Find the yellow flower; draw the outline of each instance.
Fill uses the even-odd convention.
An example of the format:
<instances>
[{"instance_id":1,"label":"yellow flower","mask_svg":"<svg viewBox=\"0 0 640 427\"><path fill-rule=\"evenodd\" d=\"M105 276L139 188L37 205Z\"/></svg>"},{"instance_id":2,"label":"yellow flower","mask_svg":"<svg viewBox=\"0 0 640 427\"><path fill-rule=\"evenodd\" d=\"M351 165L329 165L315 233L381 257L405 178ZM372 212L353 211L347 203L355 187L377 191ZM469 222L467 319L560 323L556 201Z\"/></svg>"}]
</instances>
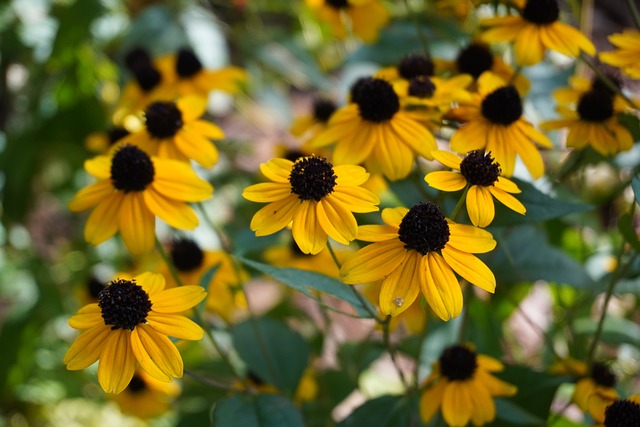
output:
<instances>
[{"instance_id":1,"label":"yellow flower","mask_svg":"<svg viewBox=\"0 0 640 427\"><path fill-rule=\"evenodd\" d=\"M163 158L174 159L187 162L191 159L207 169L217 164L219 154L215 146L209 139L219 140L224 138L224 133L219 127L207 121L199 119L204 113L206 108L206 99L193 96L180 98L177 102L167 101L161 101L150 104L145 111L145 128L122 139L120 143L136 145L149 154Z\"/></svg>"},{"instance_id":2,"label":"yellow flower","mask_svg":"<svg viewBox=\"0 0 640 427\"><path fill-rule=\"evenodd\" d=\"M460 172L442 171L431 172L425 176L425 180L430 186L442 191L458 191L468 186L466 197L466 205L469 216L473 225L480 227L486 227L494 220L495 212L493 197L509 208L523 215L526 213L526 207L509 193L520 193L519 187L509 179L500 176L500 165L491 158L491 153L485 153L481 151L472 151L463 159L444 151L434 151L433 154L436 160L444 165Z\"/></svg>"},{"instance_id":3,"label":"yellow flower","mask_svg":"<svg viewBox=\"0 0 640 427\"><path fill-rule=\"evenodd\" d=\"M520 12L520 16L507 16L490 18L481 21L481 25L491 27L480 36L482 40L489 43L508 41L514 41L515 56L516 62L521 65L527 66L536 64L543 60L546 49L553 50L570 57L577 57L581 51L592 56L596 54L596 49L586 36L576 29L559 21L559 9L557 0L513 0Z\"/></svg>"},{"instance_id":4,"label":"yellow flower","mask_svg":"<svg viewBox=\"0 0 640 427\"><path fill-rule=\"evenodd\" d=\"M395 331L399 329L403 330L410 335L415 335L419 334L425 329L428 318L427 312L420 302L410 305L407 309L398 315L390 319L389 328L390 331ZM372 304L377 305L379 301L379 297L381 289L382 281L375 281L377 282L363 286L363 294Z\"/></svg>"},{"instance_id":5,"label":"yellow flower","mask_svg":"<svg viewBox=\"0 0 640 427\"><path fill-rule=\"evenodd\" d=\"M103 154L107 152L109 148L114 145L123 138L131 133L123 127L118 126L114 126L103 132L95 132L90 134L85 140L85 147L91 152Z\"/></svg>"},{"instance_id":6,"label":"yellow flower","mask_svg":"<svg viewBox=\"0 0 640 427\"><path fill-rule=\"evenodd\" d=\"M450 427L464 427L470 422L477 426L486 424L494 420L496 415L496 408L493 398L497 396L513 396L517 391L516 387L497 378L491 374L503 370L503 365L497 360L488 356L477 353L467 346L457 345L448 348L443 352L438 361L434 363L433 371L423 384L424 391L420 400L420 414L424 423L428 423L440 408L443 418Z\"/></svg>"},{"instance_id":7,"label":"yellow flower","mask_svg":"<svg viewBox=\"0 0 640 427\"><path fill-rule=\"evenodd\" d=\"M412 53L404 56L400 62L395 66L384 68L375 73L374 77L382 79L394 84L399 80L408 82L417 77L422 76L434 76L434 62L429 58L424 55Z\"/></svg>"},{"instance_id":8,"label":"yellow flower","mask_svg":"<svg viewBox=\"0 0 640 427\"><path fill-rule=\"evenodd\" d=\"M122 145L114 151L111 156L99 156L85 163L85 170L100 180L78 192L68 205L73 212L94 208L88 218L84 232L85 240L94 245L98 245L110 238L119 230L126 246L132 254L141 254L149 251L153 248L155 237L155 216L159 217L175 228L184 229L194 229L198 224L198 220L193 209L186 202L202 201L212 197L213 189L209 183L199 178L188 164L173 160L150 157L143 151L133 145Z\"/></svg>"},{"instance_id":9,"label":"yellow flower","mask_svg":"<svg viewBox=\"0 0 640 427\"><path fill-rule=\"evenodd\" d=\"M120 409L124 413L131 414L142 419L149 419L163 414L172 409L173 399L180 394L180 388L176 382L162 382L157 380L141 369L137 369L127 387L120 394L110 394L110 398L117 403Z\"/></svg>"},{"instance_id":10,"label":"yellow flower","mask_svg":"<svg viewBox=\"0 0 640 427\"><path fill-rule=\"evenodd\" d=\"M263 254L264 260L271 265L279 267L293 268L320 273L335 278L339 278L339 270L332 257L329 251L326 247L316 254L312 255L303 253L294 240L288 245L273 246L266 249ZM336 249L335 252L339 261L344 260L351 251L346 250Z\"/></svg>"},{"instance_id":11,"label":"yellow flower","mask_svg":"<svg viewBox=\"0 0 640 427\"><path fill-rule=\"evenodd\" d=\"M330 119L328 129L313 140L313 146L324 146L336 143L332 161L339 165L365 163L366 169L372 173L382 173L390 180L395 181L406 177L412 169L416 154L432 160L431 151L436 149L435 139L431 133L408 115L408 113L400 109L400 101L391 84L384 80L376 78L364 78L357 81L351 89L351 103L335 112Z\"/></svg>"},{"instance_id":12,"label":"yellow flower","mask_svg":"<svg viewBox=\"0 0 640 427\"><path fill-rule=\"evenodd\" d=\"M630 132L618 121L617 114L628 110L629 108L623 98L614 94L611 90L598 80L592 83L587 79L575 76L570 81L570 87L557 90L554 95L558 104L557 110L564 118L544 122L539 126L543 129L550 130L569 128L566 145L578 149L583 149L589 146L604 156L610 156L632 148L634 140Z\"/></svg>"},{"instance_id":13,"label":"yellow flower","mask_svg":"<svg viewBox=\"0 0 640 427\"><path fill-rule=\"evenodd\" d=\"M347 35L347 27L365 43L372 43L377 40L379 31L389 21L389 14L379 0L305 0L306 4L317 13L318 17L329 24L332 32L335 37L342 39Z\"/></svg>"},{"instance_id":14,"label":"yellow flower","mask_svg":"<svg viewBox=\"0 0 640 427\"><path fill-rule=\"evenodd\" d=\"M606 407L607 407L620 397L614 388L616 381L615 375L610 371L608 367L601 363L594 363L587 377L580 379L576 384L572 399L581 410L589 413L594 420L600 423L604 421Z\"/></svg>"},{"instance_id":15,"label":"yellow flower","mask_svg":"<svg viewBox=\"0 0 640 427\"><path fill-rule=\"evenodd\" d=\"M636 394L624 400L616 400L606 408L605 413L604 423L602 427L628 427L637 425L640 418L640 394Z\"/></svg>"},{"instance_id":16,"label":"yellow flower","mask_svg":"<svg viewBox=\"0 0 640 427\"><path fill-rule=\"evenodd\" d=\"M478 80L478 95L468 104L453 110L452 114L463 120L468 121L451 138L451 149L459 153L467 153L471 151L480 150L491 152L502 168L503 175L509 177L513 175L517 155L521 159L533 177L537 179L544 174L544 166L541 155L532 140L545 147L551 148L552 144L548 137L539 132L522 116L523 110L521 98L514 86L506 85L503 80L491 73L484 73Z\"/></svg>"},{"instance_id":17,"label":"yellow flower","mask_svg":"<svg viewBox=\"0 0 640 427\"><path fill-rule=\"evenodd\" d=\"M600 53L599 58L604 63L620 68L623 73L634 79L640 78L640 61L637 60L640 56L640 31L636 29L626 29L621 33L611 34L608 39L617 49L613 51Z\"/></svg>"},{"instance_id":18,"label":"yellow flower","mask_svg":"<svg viewBox=\"0 0 640 427\"><path fill-rule=\"evenodd\" d=\"M361 213L377 211L378 197L360 186L368 179L369 175L362 167L350 165L334 166L324 158L313 155L297 159L295 163L286 159L274 159L261 165L261 172L273 182L256 184L248 187L243 191L243 197L254 202L270 203L255 214L249 227L259 236L271 235L292 223L292 231L294 239L303 253L317 254L324 248L329 237L340 243L347 244L356 238L357 224L353 212Z\"/></svg>"},{"instance_id":19,"label":"yellow flower","mask_svg":"<svg viewBox=\"0 0 640 427\"><path fill-rule=\"evenodd\" d=\"M69 326L83 331L69 348L64 358L68 370L81 370L99 360L98 381L106 393L120 393L128 386L134 375L137 361L150 376L160 381L167 382L183 376L183 361L176 347L168 337L172 336L180 339L200 340L205 332L194 322L179 314L195 306L206 297L205 289L195 286L187 286L164 290L165 282L160 274L144 273L131 280L115 279L100 294L98 303L86 305L69 319Z\"/></svg>"},{"instance_id":20,"label":"yellow flower","mask_svg":"<svg viewBox=\"0 0 640 427\"><path fill-rule=\"evenodd\" d=\"M409 308L421 291L432 310L445 321L460 314L463 303L462 292L454 271L468 281L489 292L494 293L496 283L494 275L486 265L472 254L490 252L497 244L489 232L472 226L457 224L445 218L438 207L430 202L422 202L410 208L388 208L383 210L382 218L386 225L366 225L358 227L358 240L374 242L358 251L342 265L341 274L343 282L349 284L363 284L383 279L379 299L380 310L385 314L396 316Z\"/></svg>"},{"instance_id":21,"label":"yellow flower","mask_svg":"<svg viewBox=\"0 0 640 427\"><path fill-rule=\"evenodd\" d=\"M313 103L313 114L301 116L295 119L290 130L291 134L297 137L301 137L307 135L311 139L325 130L330 118L337 108L336 104L330 100L322 98L316 98Z\"/></svg>"}]
</instances>

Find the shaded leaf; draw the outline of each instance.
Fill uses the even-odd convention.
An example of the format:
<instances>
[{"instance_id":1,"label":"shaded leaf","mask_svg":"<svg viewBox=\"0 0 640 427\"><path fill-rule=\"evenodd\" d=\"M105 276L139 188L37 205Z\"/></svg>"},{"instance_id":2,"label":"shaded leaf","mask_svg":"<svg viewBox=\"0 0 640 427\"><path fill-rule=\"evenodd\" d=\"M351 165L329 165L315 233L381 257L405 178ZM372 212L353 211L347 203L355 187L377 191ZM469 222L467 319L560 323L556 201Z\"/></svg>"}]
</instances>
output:
<instances>
[{"instance_id":1,"label":"shaded leaf","mask_svg":"<svg viewBox=\"0 0 640 427\"><path fill-rule=\"evenodd\" d=\"M604 342L614 344L629 344L640 345L640 326L628 319L615 317L607 317L604 322L602 332L600 339ZM575 333L589 336L594 334L597 328L597 323L595 319L589 318L579 318L573 324Z\"/></svg>"},{"instance_id":2,"label":"shaded leaf","mask_svg":"<svg viewBox=\"0 0 640 427\"><path fill-rule=\"evenodd\" d=\"M625 241L630 244L633 249L640 254L640 242L633 226L633 220L632 216L628 213L623 213L618 220L618 229L622 235Z\"/></svg>"},{"instance_id":3,"label":"shaded leaf","mask_svg":"<svg viewBox=\"0 0 640 427\"><path fill-rule=\"evenodd\" d=\"M281 396L269 394L260 394L258 395L237 395L220 400L216 403L211 415L211 426L216 427L301 427L305 425L299 412L292 402Z\"/></svg>"},{"instance_id":4,"label":"shaded leaf","mask_svg":"<svg viewBox=\"0 0 640 427\"><path fill-rule=\"evenodd\" d=\"M406 396L386 395L368 401L354 410L350 416L336 425L339 427L357 427L374 426L379 427L416 426L422 425L418 415L417 400L405 397Z\"/></svg>"}]
</instances>

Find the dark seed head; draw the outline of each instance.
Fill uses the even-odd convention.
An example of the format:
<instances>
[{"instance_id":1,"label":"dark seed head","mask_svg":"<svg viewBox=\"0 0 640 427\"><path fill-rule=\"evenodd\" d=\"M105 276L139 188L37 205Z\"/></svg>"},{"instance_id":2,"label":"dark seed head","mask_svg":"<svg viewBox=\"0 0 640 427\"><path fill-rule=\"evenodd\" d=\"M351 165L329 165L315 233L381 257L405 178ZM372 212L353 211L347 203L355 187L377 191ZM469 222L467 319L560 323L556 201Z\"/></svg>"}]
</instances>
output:
<instances>
[{"instance_id":1,"label":"dark seed head","mask_svg":"<svg viewBox=\"0 0 640 427\"><path fill-rule=\"evenodd\" d=\"M340 9L349 7L347 0L326 0L326 4L336 9Z\"/></svg>"},{"instance_id":2,"label":"dark seed head","mask_svg":"<svg viewBox=\"0 0 640 427\"><path fill-rule=\"evenodd\" d=\"M457 380L462 381L472 378L474 373L477 368L477 354L465 346L460 345L456 345L446 349L441 355L439 359L440 369L441 374L451 381Z\"/></svg>"},{"instance_id":3,"label":"dark seed head","mask_svg":"<svg viewBox=\"0 0 640 427\"><path fill-rule=\"evenodd\" d=\"M606 408L604 424L605 427L638 427L640 424L640 405L630 400L617 400Z\"/></svg>"},{"instance_id":4,"label":"dark seed head","mask_svg":"<svg viewBox=\"0 0 640 427\"><path fill-rule=\"evenodd\" d=\"M134 73L139 70L144 68L148 68L152 66L152 59L148 52L144 49L140 47L135 47L125 55L125 65L130 71Z\"/></svg>"},{"instance_id":5,"label":"dark seed head","mask_svg":"<svg viewBox=\"0 0 640 427\"><path fill-rule=\"evenodd\" d=\"M135 373L126 389L127 392L134 394L140 394L147 390L147 385L143 379L139 376Z\"/></svg>"},{"instance_id":6,"label":"dark seed head","mask_svg":"<svg viewBox=\"0 0 640 427\"><path fill-rule=\"evenodd\" d=\"M450 237L450 230L447 222L439 207L432 203L427 201L414 205L404 217L401 222L398 233L400 240L405 244L404 248L410 250L414 250L425 256L429 252L439 251L444 248Z\"/></svg>"},{"instance_id":7,"label":"dark seed head","mask_svg":"<svg viewBox=\"0 0 640 427\"><path fill-rule=\"evenodd\" d=\"M295 163L289 177L292 193L297 194L300 200L312 200L319 201L332 192L336 184L336 176L333 169L333 165L323 157L317 157L313 155L298 159Z\"/></svg>"},{"instance_id":8,"label":"dark seed head","mask_svg":"<svg viewBox=\"0 0 640 427\"><path fill-rule=\"evenodd\" d=\"M314 99L313 110L313 115L316 120L323 123L327 123L332 115L336 111L336 107L335 103L329 100L321 98Z\"/></svg>"},{"instance_id":9,"label":"dark seed head","mask_svg":"<svg viewBox=\"0 0 640 427\"><path fill-rule=\"evenodd\" d=\"M617 93L613 90L599 78L595 77L592 81L591 88L592 91L599 91L607 94L612 97ZM619 91L622 87L622 81L619 76L615 76L607 73L607 78Z\"/></svg>"},{"instance_id":10,"label":"dark seed head","mask_svg":"<svg viewBox=\"0 0 640 427\"><path fill-rule=\"evenodd\" d=\"M86 284L88 292L91 298L96 299L98 299L100 292L106 287L105 283L104 283L93 276L92 276L87 280Z\"/></svg>"},{"instance_id":11,"label":"dark seed head","mask_svg":"<svg viewBox=\"0 0 640 427\"><path fill-rule=\"evenodd\" d=\"M399 111L400 107L399 99L390 83L384 80L376 78L359 79L352 91L352 101L358 104L361 118L365 120L377 123L389 120Z\"/></svg>"},{"instance_id":12,"label":"dark seed head","mask_svg":"<svg viewBox=\"0 0 640 427\"><path fill-rule=\"evenodd\" d=\"M494 62L494 57L488 45L481 43L473 43L460 51L456 60L456 66L459 72L472 75L476 79L484 72L492 69Z\"/></svg>"},{"instance_id":13,"label":"dark seed head","mask_svg":"<svg viewBox=\"0 0 640 427\"><path fill-rule=\"evenodd\" d=\"M110 172L113 186L117 189L127 193L133 191L143 191L153 180L155 173L154 167L150 158L145 152L134 146L130 145L123 145L115 154L112 160Z\"/></svg>"},{"instance_id":14,"label":"dark seed head","mask_svg":"<svg viewBox=\"0 0 640 427\"><path fill-rule=\"evenodd\" d=\"M143 91L148 92L159 84L162 75L155 69L151 57L146 50L138 47L131 50L125 57L125 63L127 67L133 74L136 80Z\"/></svg>"},{"instance_id":15,"label":"dark seed head","mask_svg":"<svg viewBox=\"0 0 640 427\"><path fill-rule=\"evenodd\" d=\"M187 238L181 238L173 241L171 246L170 253L171 258L174 265L179 271L184 272L192 271L197 269L201 266L204 259L204 253L195 241Z\"/></svg>"},{"instance_id":16,"label":"dark seed head","mask_svg":"<svg viewBox=\"0 0 640 427\"><path fill-rule=\"evenodd\" d=\"M122 329L132 331L136 325L146 322L146 318L152 306L149 296L143 288L135 283L135 280L128 280L116 279L109 284L105 289L100 292L98 304L102 311L102 316L106 325L112 325L111 330Z\"/></svg>"},{"instance_id":17,"label":"dark seed head","mask_svg":"<svg viewBox=\"0 0 640 427\"><path fill-rule=\"evenodd\" d=\"M558 20L559 16L559 8L557 0L528 0L527 3L522 11L522 15L524 19L532 23L541 25L550 24Z\"/></svg>"},{"instance_id":18,"label":"dark seed head","mask_svg":"<svg viewBox=\"0 0 640 427\"><path fill-rule=\"evenodd\" d=\"M581 119L590 122L602 122L612 117L614 113L613 98L609 93L601 90L592 90L583 94L578 102L577 111Z\"/></svg>"},{"instance_id":19,"label":"dark seed head","mask_svg":"<svg viewBox=\"0 0 640 427\"><path fill-rule=\"evenodd\" d=\"M129 134L128 130L122 127L113 127L107 131L108 138L109 140L109 144L112 145L114 144Z\"/></svg>"},{"instance_id":20,"label":"dark seed head","mask_svg":"<svg viewBox=\"0 0 640 427\"><path fill-rule=\"evenodd\" d=\"M158 139L162 139L172 137L183 127L182 113L174 102L154 102L145 109L146 128L151 136Z\"/></svg>"},{"instance_id":21,"label":"dark seed head","mask_svg":"<svg viewBox=\"0 0 640 427\"><path fill-rule=\"evenodd\" d=\"M615 374L608 368L605 364L596 362L592 366L590 375L594 382L598 385L609 388L614 387L617 381Z\"/></svg>"},{"instance_id":22,"label":"dark seed head","mask_svg":"<svg viewBox=\"0 0 640 427\"><path fill-rule=\"evenodd\" d=\"M293 162L294 162L300 158L303 157L307 156L308 154L298 150L292 149L288 149L285 153L283 157L284 158Z\"/></svg>"},{"instance_id":23,"label":"dark seed head","mask_svg":"<svg viewBox=\"0 0 640 427\"><path fill-rule=\"evenodd\" d=\"M482 113L485 118L495 124L509 125L518 120L521 116L523 111L521 98L514 86L506 86L498 89L486 96L481 105Z\"/></svg>"},{"instance_id":24,"label":"dark seed head","mask_svg":"<svg viewBox=\"0 0 640 427\"><path fill-rule=\"evenodd\" d=\"M428 98L432 97L436 89L436 86L428 76L418 76L411 79L409 84L408 95L420 98Z\"/></svg>"},{"instance_id":25,"label":"dark seed head","mask_svg":"<svg viewBox=\"0 0 640 427\"><path fill-rule=\"evenodd\" d=\"M154 68L147 68L136 71L134 74L136 80L141 89L145 92L149 92L159 84L161 80L161 74Z\"/></svg>"},{"instance_id":26,"label":"dark seed head","mask_svg":"<svg viewBox=\"0 0 640 427\"><path fill-rule=\"evenodd\" d=\"M496 182L501 172L501 169L499 164L495 162L490 153L485 153L479 150L476 150L468 153L466 157L462 161L460 167L460 171L470 185L491 186Z\"/></svg>"},{"instance_id":27,"label":"dark seed head","mask_svg":"<svg viewBox=\"0 0 640 427\"><path fill-rule=\"evenodd\" d=\"M203 67L201 62L196 56L192 50L183 48L178 51L176 63L176 71L179 76L183 78L191 77L201 71Z\"/></svg>"},{"instance_id":28,"label":"dark seed head","mask_svg":"<svg viewBox=\"0 0 640 427\"><path fill-rule=\"evenodd\" d=\"M398 66L398 72L401 77L407 80L410 80L415 77L424 75L425 76L432 76L434 73L434 65L432 61L424 55L414 54L409 54L402 59Z\"/></svg>"}]
</instances>

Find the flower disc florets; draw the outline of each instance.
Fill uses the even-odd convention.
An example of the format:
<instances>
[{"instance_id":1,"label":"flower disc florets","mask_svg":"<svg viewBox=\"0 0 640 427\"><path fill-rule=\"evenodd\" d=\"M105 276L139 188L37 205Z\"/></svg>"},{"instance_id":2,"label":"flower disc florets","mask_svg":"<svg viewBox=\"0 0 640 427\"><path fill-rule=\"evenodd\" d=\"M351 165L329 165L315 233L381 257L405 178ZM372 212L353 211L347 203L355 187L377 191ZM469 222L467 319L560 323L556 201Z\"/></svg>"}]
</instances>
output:
<instances>
[{"instance_id":1,"label":"flower disc florets","mask_svg":"<svg viewBox=\"0 0 640 427\"><path fill-rule=\"evenodd\" d=\"M477 354L465 346L460 345L456 345L446 349L441 355L439 359L440 369L441 374L451 381L459 380L462 381L471 378L477 368Z\"/></svg>"},{"instance_id":2,"label":"flower disc florets","mask_svg":"<svg viewBox=\"0 0 640 427\"><path fill-rule=\"evenodd\" d=\"M613 98L609 93L601 90L593 90L592 90L583 94L578 102L577 111L582 120L593 122L599 122L604 121L612 117L614 113Z\"/></svg>"},{"instance_id":3,"label":"flower disc florets","mask_svg":"<svg viewBox=\"0 0 640 427\"><path fill-rule=\"evenodd\" d=\"M617 380L615 375L607 366L602 363L594 363L591 369L590 375L595 383L601 386L610 388L615 386Z\"/></svg>"},{"instance_id":4,"label":"flower disc florets","mask_svg":"<svg viewBox=\"0 0 640 427\"><path fill-rule=\"evenodd\" d=\"M174 102L155 102L148 106L145 112L146 128L151 136L158 139L162 139L172 137L183 127L182 113Z\"/></svg>"},{"instance_id":5,"label":"flower disc florets","mask_svg":"<svg viewBox=\"0 0 640 427\"><path fill-rule=\"evenodd\" d=\"M439 251L444 248L450 237L450 232L448 224L438 206L430 202L421 202L410 209L401 221L398 232L399 238L405 245L405 249L414 250L425 256L429 252Z\"/></svg>"},{"instance_id":6,"label":"flower disc florets","mask_svg":"<svg viewBox=\"0 0 640 427\"><path fill-rule=\"evenodd\" d=\"M185 238L174 240L171 247L170 255L173 263L178 270L182 272L186 272L194 270L198 268L202 265L204 258L204 253L197 243L190 239Z\"/></svg>"},{"instance_id":7,"label":"flower disc florets","mask_svg":"<svg viewBox=\"0 0 640 427\"><path fill-rule=\"evenodd\" d=\"M413 54L409 54L403 58L398 66L398 72L401 77L407 80L410 80L415 77L423 75L430 76L434 74L434 65L431 60L423 55Z\"/></svg>"},{"instance_id":8,"label":"flower disc florets","mask_svg":"<svg viewBox=\"0 0 640 427\"><path fill-rule=\"evenodd\" d=\"M176 71L179 76L185 78L191 77L201 71L203 67L201 62L191 50L182 48L178 52L176 62Z\"/></svg>"},{"instance_id":9,"label":"flower disc florets","mask_svg":"<svg viewBox=\"0 0 640 427\"><path fill-rule=\"evenodd\" d=\"M151 309L152 305L148 295L146 291L132 280L126 280L118 279L113 281L104 289L100 293L98 301L98 305L101 309L105 325L112 325L111 330L121 329L133 330L135 326L146 321L146 317Z\"/></svg>"},{"instance_id":10,"label":"flower disc florets","mask_svg":"<svg viewBox=\"0 0 640 427\"><path fill-rule=\"evenodd\" d=\"M525 20L537 24L550 24L558 20L559 16L559 8L557 0L528 0L526 5L522 11L522 15Z\"/></svg>"},{"instance_id":11,"label":"flower disc florets","mask_svg":"<svg viewBox=\"0 0 640 427\"><path fill-rule=\"evenodd\" d=\"M327 123L332 115L336 110L336 105L332 101L320 98L319 98L314 101L313 108L313 117L320 122Z\"/></svg>"},{"instance_id":12,"label":"flower disc florets","mask_svg":"<svg viewBox=\"0 0 640 427\"><path fill-rule=\"evenodd\" d=\"M323 157L317 157L314 155L298 159L295 163L289 177L292 193L297 194L300 200L312 200L319 201L324 197L331 193L336 184L337 177L334 172L332 164Z\"/></svg>"},{"instance_id":13,"label":"flower disc florets","mask_svg":"<svg viewBox=\"0 0 640 427\"><path fill-rule=\"evenodd\" d=\"M364 79L359 79L352 90L352 101L358 104L361 118L365 120L378 123L389 120L399 111L400 107L399 99L391 84L384 80L376 78L366 78Z\"/></svg>"},{"instance_id":14,"label":"flower disc florets","mask_svg":"<svg viewBox=\"0 0 640 427\"><path fill-rule=\"evenodd\" d=\"M436 89L435 85L429 77L424 75L420 75L411 79L409 84L408 95L411 96L421 98L428 98L432 97Z\"/></svg>"},{"instance_id":15,"label":"flower disc florets","mask_svg":"<svg viewBox=\"0 0 640 427\"><path fill-rule=\"evenodd\" d=\"M112 161L110 170L112 183L114 187L127 193L133 191L143 191L153 180L155 173L154 167L150 158L145 152L134 146L130 145L124 145L115 153Z\"/></svg>"},{"instance_id":16,"label":"flower disc florets","mask_svg":"<svg viewBox=\"0 0 640 427\"><path fill-rule=\"evenodd\" d=\"M461 161L460 170L468 183L472 185L487 186L492 186L497 180L501 172L500 165L494 161L495 159L491 157L491 153L485 153L480 150L474 150L476 151L469 152L465 158Z\"/></svg>"},{"instance_id":17,"label":"flower disc florets","mask_svg":"<svg viewBox=\"0 0 640 427\"><path fill-rule=\"evenodd\" d=\"M487 44L474 43L461 50L456 60L456 64L457 68L460 73L466 73L471 75L477 79L482 73L492 69L494 62L494 58L492 53Z\"/></svg>"},{"instance_id":18,"label":"flower disc florets","mask_svg":"<svg viewBox=\"0 0 640 427\"><path fill-rule=\"evenodd\" d=\"M514 86L507 86L497 89L485 97L481 106L483 116L490 121L495 124L509 125L517 120L521 117L523 111L521 98Z\"/></svg>"},{"instance_id":19,"label":"flower disc florets","mask_svg":"<svg viewBox=\"0 0 640 427\"><path fill-rule=\"evenodd\" d=\"M133 48L125 57L125 63L127 67L134 75L136 80L143 91L147 92L154 88L161 80L161 74L153 66L152 60L147 51L141 48Z\"/></svg>"},{"instance_id":20,"label":"flower disc florets","mask_svg":"<svg viewBox=\"0 0 640 427\"><path fill-rule=\"evenodd\" d=\"M606 408L604 424L605 427L637 427L640 420L640 405L630 400L617 400Z\"/></svg>"}]
</instances>

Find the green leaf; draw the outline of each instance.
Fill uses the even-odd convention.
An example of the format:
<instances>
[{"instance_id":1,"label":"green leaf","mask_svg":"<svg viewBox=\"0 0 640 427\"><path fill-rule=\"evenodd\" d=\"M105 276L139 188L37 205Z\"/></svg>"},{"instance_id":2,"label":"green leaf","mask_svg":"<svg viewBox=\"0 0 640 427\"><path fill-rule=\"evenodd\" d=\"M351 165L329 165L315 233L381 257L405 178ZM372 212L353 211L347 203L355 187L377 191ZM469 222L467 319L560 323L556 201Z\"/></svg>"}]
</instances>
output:
<instances>
[{"instance_id":1,"label":"green leaf","mask_svg":"<svg viewBox=\"0 0 640 427\"><path fill-rule=\"evenodd\" d=\"M507 208L499 202L495 203L496 207L496 214L491 226L506 226L530 223L535 223L572 214L592 210L593 206L585 204L565 201L553 198L539 190L530 183L516 179L511 179L517 184L521 191L521 193L513 195L527 208L526 215L521 215Z\"/></svg>"},{"instance_id":2,"label":"green leaf","mask_svg":"<svg viewBox=\"0 0 640 427\"><path fill-rule=\"evenodd\" d=\"M631 184L635 197L637 203L640 203L640 180L638 177L634 177Z\"/></svg>"},{"instance_id":3,"label":"green leaf","mask_svg":"<svg viewBox=\"0 0 640 427\"><path fill-rule=\"evenodd\" d=\"M237 259L244 264L260 272L268 275L287 286L300 292L309 297L317 300L317 297L310 290L316 290L329 294L345 301L355 308L359 317L366 318L371 318L371 316L363 304L348 287L349 286L334 278L318 273L291 268L283 268L275 267L255 261L237 255ZM374 307L367 301L363 299L369 311L375 312Z\"/></svg>"},{"instance_id":4,"label":"green leaf","mask_svg":"<svg viewBox=\"0 0 640 427\"><path fill-rule=\"evenodd\" d=\"M261 317L263 318L250 319L236 326L232 332L232 338L236 349L239 355L246 364L250 372L265 382L275 386L289 396L293 396L296 390L301 377L307 366L310 352L308 345L300 334L292 330L283 322L271 318Z\"/></svg>"},{"instance_id":5,"label":"green leaf","mask_svg":"<svg viewBox=\"0 0 640 427\"><path fill-rule=\"evenodd\" d=\"M498 243L497 248L486 256L482 257L487 263L498 279L500 284L527 281L544 280L573 286L577 288L591 288L594 284L592 278L586 273L582 265L561 250L548 244L546 235L533 225L527 225L510 229L508 233L498 232L494 234Z\"/></svg>"},{"instance_id":6,"label":"green leaf","mask_svg":"<svg viewBox=\"0 0 640 427\"><path fill-rule=\"evenodd\" d=\"M640 120L636 116L628 114L618 114L616 117L621 124L631 133L634 141L640 141Z\"/></svg>"},{"instance_id":7,"label":"green leaf","mask_svg":"<svg viewBox=\"0 0 640 427\"><path fill-rule=\"evenodd\" d=\"M509 425L543 425L543 419L532 415L528 412L509 400L501 398L495 398L496 412L496 418L509 423Z\"/></svg>"},{"instance_id":8,"label":"green leaf","mask_svg":"<svg viewBox=\"0 0 640 427\"><path fill-rule=\"evenodd\" d=\"M386 427L408 426L413 425L418 426L422 425L418 415L417 404L417 399L411 399L404 396L386 395L368 401L359 407L355 409L351 415L343 421L337 424L337 427L363 427L367 426Z\"/></svg>"},{"instance_id":9,"label":"green leaf","mask_svg":"<svg viewBox=\"0 0 640 427\"><path fill-rule=\"evenodd\" d=\"M619 217L617 226L625 241L631 245L636 252L640 253L640 242L633 226L633 218L629 213L625 213Z\"/></svg>"},{"instance_id":10,"label":"green leaf","mask_svg":"<svg viewBox=\"0 0 640 427\"><path fill-rule=\"evenodd\" d=\"M634 322L624 318L612 317L607 317L604 322L600 340L607 343L614 344L621 344L625 343L640 346L640 326ZM597 326L596 320L591 318L579 318L573 324L575 334L592 335L595 333Z\"/></svg>"},{"instance_id":11,"label":"green leaf","mask_svg":"<svg viewBox=\"0 0 640 427\"><path fill-rule=\"evenodd\" d=\"M299 412L292 402L281 396L269 394L260 394L258 395L237 395L220 400L216 403L211 416L211 426L216 427L304 427L304 422Z\"/></svg>"}]
</instances>

